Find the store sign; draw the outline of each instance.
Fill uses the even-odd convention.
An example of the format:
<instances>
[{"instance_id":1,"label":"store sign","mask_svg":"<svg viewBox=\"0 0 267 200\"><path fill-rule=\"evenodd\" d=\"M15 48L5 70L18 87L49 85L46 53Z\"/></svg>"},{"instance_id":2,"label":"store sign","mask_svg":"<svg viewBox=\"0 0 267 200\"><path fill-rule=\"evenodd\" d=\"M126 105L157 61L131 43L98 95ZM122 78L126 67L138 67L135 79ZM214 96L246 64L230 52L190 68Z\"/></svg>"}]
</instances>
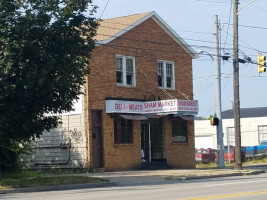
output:
<instances>
[{"instance_id":1,"label":"store sign","mask_svg":"<svg viewBox=\"0 0 267 200\"><path fill-rule=\"evenodd\" d=\"M150 101L140 102L142 101L135 101L113 100L106 100L106 113L127 113L146 114L157 113L178 112L188 112L197 113L198 111L198 101L196 100L187 100L169 99L171 100Z\"/></svg>"}]
</instances>

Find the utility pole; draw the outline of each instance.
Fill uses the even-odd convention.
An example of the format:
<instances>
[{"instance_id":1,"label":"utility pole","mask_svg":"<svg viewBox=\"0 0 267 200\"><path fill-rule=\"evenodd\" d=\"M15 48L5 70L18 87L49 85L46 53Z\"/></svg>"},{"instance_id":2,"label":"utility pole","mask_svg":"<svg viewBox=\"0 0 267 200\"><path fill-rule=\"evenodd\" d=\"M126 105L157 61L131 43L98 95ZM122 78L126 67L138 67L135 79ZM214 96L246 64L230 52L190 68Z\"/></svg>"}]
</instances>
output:
<instances>
[{"instance_id":1,"label":"utility pole","mask_svg":"<svg viewBox=\"0 0 267 200\"><path fill-rule=\"evenodd\" d=\"M221 60L220 53L221 55L220 46L220 33L218 19L218 15L214 15L215 25L215 49L214 64L215 70L214 68L215 74L215 93L216 111L216 115L218 119L218 125L216 126L217 132L217 140L218 160L218 167L219 169L223 169L225 167L224 162L224 150L223 137L222 122L222 118L221 114L222 110L221 105L221 65L220 58Z\"/></svg>"},{"instance_id":2,"label":"utility pole","mask_svg":"<svg viewBox=\"0 0 267 200\"><path fill-rule=\"evenodd\" d=\"M234 94L234 115L235 135L235 159L236 169L240 170L242 169L241 148L241 141L240 120L240 109L239 88L239 72L238 51L238 4L239 4L238 0L234 0L233 11L233 34L234 38L233 39L233 74Z\"/></svg>"}]
</instances>

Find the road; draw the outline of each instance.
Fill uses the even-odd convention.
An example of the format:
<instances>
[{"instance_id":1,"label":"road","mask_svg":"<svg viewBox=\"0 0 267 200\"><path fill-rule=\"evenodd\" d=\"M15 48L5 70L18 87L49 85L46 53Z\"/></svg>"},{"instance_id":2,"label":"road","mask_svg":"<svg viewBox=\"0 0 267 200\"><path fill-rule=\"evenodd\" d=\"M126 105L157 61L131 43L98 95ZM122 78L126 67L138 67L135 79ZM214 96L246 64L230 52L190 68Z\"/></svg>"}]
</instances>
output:
<instances>
[{"instance_id":1,"label":"road","mask_svg":"<svg viewBox=\"0 0 267 200\"><path fill-rule=\"evenodd\" d=\"M123 199L132 200L172 200L207 200L211 199L228 200L248 200L252 199L263 200L267 200L267 173L249 176L243 176L219 178L179 181L171 181L168 183L160 183L140 185L130 185L96 188L71 190L25 193L4 194L0 195L0 199L11 200L86 200L125 200Z\"/></svg>"}]
</instances>

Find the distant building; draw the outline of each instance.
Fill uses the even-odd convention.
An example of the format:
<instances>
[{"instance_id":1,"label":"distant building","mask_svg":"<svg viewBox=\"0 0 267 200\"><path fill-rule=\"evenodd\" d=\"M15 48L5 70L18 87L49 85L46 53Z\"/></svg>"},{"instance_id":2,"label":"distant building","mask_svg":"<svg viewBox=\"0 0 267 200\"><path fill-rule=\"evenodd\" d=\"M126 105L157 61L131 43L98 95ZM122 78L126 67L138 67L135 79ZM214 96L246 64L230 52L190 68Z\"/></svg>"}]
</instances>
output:
<instances>
[{"instance_id":1,"label":"distant building","mask_svg":"<svg viewBox=\"0 0 267 200\"><path fill-rule=\"evenodd\" d=\"M241 108L240 110L241 144L243 146L252 146L260 144L263 141L267 141L267 107L260 107L256 108ZM210 120L195 120L195 144L196 148L213 148L217 149L217 142L216 127L210 125ZM222 112L222 119L224 138L224 145L235 145L235 140L234 117L234 113L232 109Z\"/></svg>"}]
</instances>

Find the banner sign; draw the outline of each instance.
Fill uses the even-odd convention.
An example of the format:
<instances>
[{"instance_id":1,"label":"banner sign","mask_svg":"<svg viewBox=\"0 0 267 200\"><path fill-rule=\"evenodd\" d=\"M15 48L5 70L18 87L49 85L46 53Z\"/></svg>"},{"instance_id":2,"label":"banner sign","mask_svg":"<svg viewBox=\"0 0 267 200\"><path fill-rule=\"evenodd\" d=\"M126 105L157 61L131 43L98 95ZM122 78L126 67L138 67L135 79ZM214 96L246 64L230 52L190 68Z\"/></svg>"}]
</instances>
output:
<instances>
[{"instance_id":1,"label":"banner sign","mask_svg":"<svg viewBox=\"0 0 267 200\"><path fill-rule=\"evenodd\" d=\"M169 99L171 100L150 101L140 102L142 101L135 101L113 100L106 100L106 113L127 113L144 114L158 113L179 112L189 112L196 113L197 115L198 109L198 101L196 100L187 100Z\"/></svg>"}]
</instances>

